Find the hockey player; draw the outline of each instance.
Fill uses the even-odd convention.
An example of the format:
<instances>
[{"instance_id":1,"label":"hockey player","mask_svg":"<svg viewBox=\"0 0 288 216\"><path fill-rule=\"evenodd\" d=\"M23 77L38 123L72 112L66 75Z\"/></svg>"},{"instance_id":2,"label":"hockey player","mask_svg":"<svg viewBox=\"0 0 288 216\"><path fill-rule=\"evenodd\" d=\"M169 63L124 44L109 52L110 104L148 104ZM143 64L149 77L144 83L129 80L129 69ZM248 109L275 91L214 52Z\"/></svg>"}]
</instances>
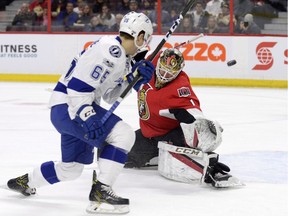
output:
<instances>
[{"instance_id":1,"label":"hockey player","mask_svg":"<svg viewBox=\"0 0 288 216\"><path fill-rule=\"evenodd\" d=\"M75 179L81 175L85 164L93 163L93 147L100 148L104 140L109 144L104 147L98 162L100 173L97 178L93 177L93 183L89 197L90 203L86 210L90 213L127 213L129 209L129 199L119 197L113 191L111 187L124 166L127 156L135 140L135 133L131 127L115 114L111 115L105 123L100 120L107 111L100 106L101 98L108 103L113 103L128 85L124 78L128 74L130 78L133 71L138 70L142 78L135 85L140 85L149 81L155 69L151 62L144 60L134 65L131 70L130 62L132 57L140 49L148 44L153 31L151 22L147 16L142 13L131 12L125 15L121 22L118 36L103 36L72 60L70 67L67 73L61 77L53 91L50 101L52 123L61 135L61 148L62 158L60 162L48 161L35 168L31 173L9 180L7 184L10 189L15 190L26 196L35 194L37 188L56 183Z\"/></svg>"},{"instance_id":2,"label":"hockey player","mask_svg":"<svg viewBox=\"0 0 288 216\"><path fill-rule=\"evenodd\" d=\"M223 130L221 126L215 121L211 121L204 116L200 107L200 103L190 84L189 78L186 73L182 70L185 64L182 53L176 49L167 49L154 59L153 63L156 67L155 73L149 83L142 85L138 92L138 106L140 121L140 129L136 131L136 140L134 145L128 155L128 159L125 165L126 168L141 167L145 167L156 158L158 159L158 170L162 176L175 180L185 182L192 182L199 181L211 184L216 187L228 187L241 184L238 179L227 173L231 170L224 164L218 162L218 154L213 152L220 144L222 140L221 134Z\"/></svg>"}]
</instances>

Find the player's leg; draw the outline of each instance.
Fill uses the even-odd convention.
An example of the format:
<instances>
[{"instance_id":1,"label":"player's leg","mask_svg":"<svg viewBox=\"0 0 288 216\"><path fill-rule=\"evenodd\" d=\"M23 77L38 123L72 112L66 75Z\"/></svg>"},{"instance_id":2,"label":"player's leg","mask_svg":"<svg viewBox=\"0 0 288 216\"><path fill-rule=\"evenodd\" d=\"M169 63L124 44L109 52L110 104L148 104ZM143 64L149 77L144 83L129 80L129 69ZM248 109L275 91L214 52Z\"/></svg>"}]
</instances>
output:
<instances>
[{"instance_id":1,"label":"player's leg","mask_svg":"<svg viewBox=\"0 0 288 216\"><path fill-rule=\"evenodd\" d=\"M134 142L135 138L135 134L131 127L114 114L111 115L104 124L107 133L100 137L96 141L100 147L102 143L106 144L101 146L98 162L98 164L100 171L96 178L96 172L93 173L93 182L90 193L89 197L90 203L87 208L87 212L92 213L102 212L119 213L125 213L129 211L129 199L123 198L116 195L112 189L112 185L120 173L123 168L125 162L127 158L127 154L130 150ZM101 107L93 103L93 107L99 117L104 116L107 111Z\"/></svg>"},{"instance_id":2,"label":"player's leg","mask_svg":"<svg viewBox=\"0 0 288 216\"><path fill-rule=\"evenodd\" d=\"M135 134L131 127L123 121L119 121L113 128L107 137L106 141L106 145L102 148L99 156L98 163L100 171L96 179L96 173L94 170L93 177L93 182L89 197L90 203L86 210L90 213L104 212L117 213L124 213L129 212L129 199L123 198L116 195L112 188L113 184L123 168L127 158L127 154L130 150L134 142L135 138Z\"/></svg>"},{"instance_id":3,"label":"player's leg","mask_svg":"<svg viewBox=\"0 0 288 216\"><path fill-rule=\"evenodd\" d=\"M9 188L17 191L27 196L31 194L35 194L35 189L44 186L54 184L59 182L68 181L74 180L80 176L83 170L85 164L89 164L93 162L93 147L78 139L69 135L62 135L61 138L62 157L62 161L57 162L55 161L48 161L33 169L33 171L20 177L13 179L9 180L7 184Z\"/></svg>"},{"instance_id":4,"label":"player's leg","mask_svg":"<svg viewBox=\"0 0 288 216\"><path fill-rule=\"evenodd\" d=\"M81 175L85 164L89 164L93 162L93 146L88 145L83 141L69 134L78 134L82 133L81 128L76 125L70 118L67 111L68 105L60 105L52 108L51 111L51 120L56 129L61 133L61 142L62 160L59 162L50 161L43 163L38 167L34 168L32 172L16 178L12 179L8 181L7 186L11 189L19 192L26 196L28 196L35 193L35 189L43 186L57 183L62 181L66 181L73 180Z\"/></svg>"}]
</instances>

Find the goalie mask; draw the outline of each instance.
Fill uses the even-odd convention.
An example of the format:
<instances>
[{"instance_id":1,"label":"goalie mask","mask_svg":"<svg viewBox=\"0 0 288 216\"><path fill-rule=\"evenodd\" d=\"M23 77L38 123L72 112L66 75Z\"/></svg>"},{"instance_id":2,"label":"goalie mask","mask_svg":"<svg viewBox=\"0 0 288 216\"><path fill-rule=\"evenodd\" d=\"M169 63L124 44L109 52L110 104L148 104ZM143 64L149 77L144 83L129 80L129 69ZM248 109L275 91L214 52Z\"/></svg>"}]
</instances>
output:
<instances>
[{"instance_id":1,"label":"goalie mask","mask_svg":"<svg viewBox=\"0 0 288 216\"><path fill-rule=\"evenodd\" d=\"M156 68L156 88L158 88L158 89L162 87L166 84L170 82L175 79L182 70L185 65L184 58L181 52L177 49L169 48L171 49L167 49L163 52L161 54L158 60Z\"/></svg>"}]
</instances>

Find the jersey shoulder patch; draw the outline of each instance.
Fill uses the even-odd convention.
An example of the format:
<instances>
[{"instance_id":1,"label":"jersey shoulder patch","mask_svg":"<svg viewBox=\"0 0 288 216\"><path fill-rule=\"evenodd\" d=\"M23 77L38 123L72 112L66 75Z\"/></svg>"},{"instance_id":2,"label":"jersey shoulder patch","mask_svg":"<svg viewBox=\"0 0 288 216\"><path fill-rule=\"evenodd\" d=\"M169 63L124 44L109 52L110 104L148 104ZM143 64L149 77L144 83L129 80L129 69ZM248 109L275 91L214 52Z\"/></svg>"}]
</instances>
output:
<instances>
[{"instance_id":1,"label":"jersey shoulder patch","mask_svg":"<svg viewBox=\"0 0 288 216\"><path fill-rule=\"evenodd\" d=\"M180 97L187 97L191 95L191 92L189 88L187 87L182 87L177 89L178 95Z\"/></svg>"},{"instance_id":2,"label":"jersey shoulder patch","mask_svg":"<svg viewBox=\"0 0 288 216\"><path fill-rule=\"evenodd\" d=\"M112 56L116 58L120 58L122 54L121 48L117 45L112 45L111 47L110 45L109 51Z\"/></svg>"}]
</instances>

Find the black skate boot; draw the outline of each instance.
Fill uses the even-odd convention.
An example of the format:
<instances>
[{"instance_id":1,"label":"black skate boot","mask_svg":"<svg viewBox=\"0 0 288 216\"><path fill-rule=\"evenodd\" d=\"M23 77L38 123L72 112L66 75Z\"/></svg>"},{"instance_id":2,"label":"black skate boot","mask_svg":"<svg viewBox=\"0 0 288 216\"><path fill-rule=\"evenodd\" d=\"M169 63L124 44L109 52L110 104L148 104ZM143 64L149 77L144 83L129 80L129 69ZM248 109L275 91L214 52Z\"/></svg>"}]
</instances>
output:
<instances>
[{"instance_id":1,"label":"black skate boot","mask_svg":"<svg viewBox=\"0 0 288 216\"><path fill-rule=\"evenodd\" d=\"M93 174L93 182L91 190L89 196L90 203L86 210L89 213L110 213L119 214L128 213L129 211L129 199L123 198L120 197L115 194L111 187L100 182L96 179L96 173L94 169Z\"/></svg>"},{"instance_id":2,"label":"black skate boot","mask_svg":"<svg viewBox=\"0 0 288 216\"><path fill-rule=\"evenodd\" d=\"M36 193L36 189L34 188L30 188L28 185L28 174L25 174L25 175L12 179L10 179L7 183L8 188L15 191L20 193L24 195L25 196L35 195Z\"/></svg>"}]
</instances>

